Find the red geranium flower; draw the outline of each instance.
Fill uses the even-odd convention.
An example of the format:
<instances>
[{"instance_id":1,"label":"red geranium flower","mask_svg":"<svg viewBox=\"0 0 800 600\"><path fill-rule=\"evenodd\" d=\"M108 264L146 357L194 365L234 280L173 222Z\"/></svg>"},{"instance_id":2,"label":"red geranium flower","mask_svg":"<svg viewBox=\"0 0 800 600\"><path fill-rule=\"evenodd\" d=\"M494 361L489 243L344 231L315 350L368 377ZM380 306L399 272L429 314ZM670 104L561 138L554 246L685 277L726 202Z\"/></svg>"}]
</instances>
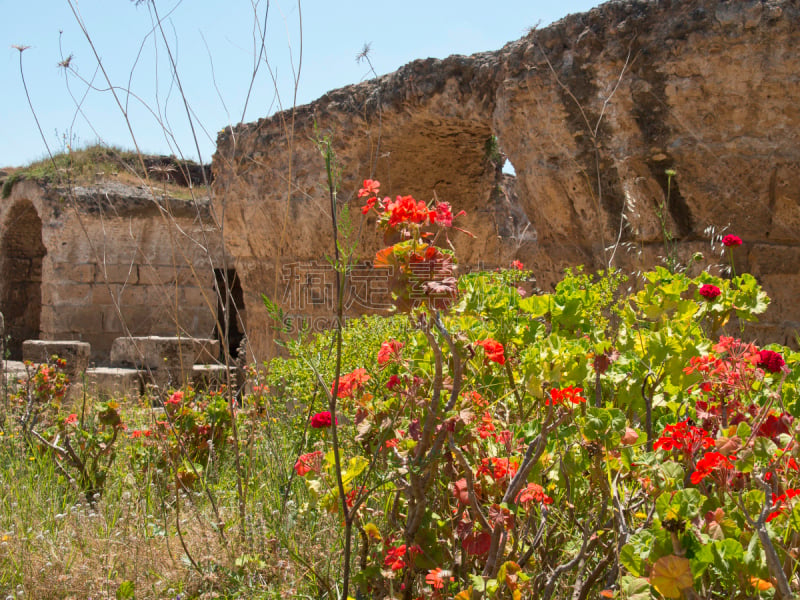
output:
<instances>
[{"instance_id":1,"label":"red geranium flower","mask_svg":"<svg viewBox=\"0 0 800 600\"><path fill-rule=\"evenodd\" d=\"M430 570L426 576L425 581L436 589L438 590L443 588L445 584L445 579L453 583L454 578L449 571L437 567L437 568Z\"/></svg>"},{"instance_id":2,"label":"red geranium flower","mask_svg":"<svg viewBox=\"0 0 800 600\"><path fill-rule=\"evenodd\" d=\"M401 223L408 222L416 224L420 224L425 222L430 219L435 220L435 213L427 209L427 205L421 201L416 201L411 195L406 196L397 196L395 202L389 202L386 208L390 215L388 223L388 227L394 227Z\"/></svg>"},{"instance_id":3,"label":"red geranium flower","mask_svg":"<svg viewBox=\"0 0 800 600\"><path fill-rule=\"evenodd\" d=\"M64 423L67 424L72 425L77 423L77 415L75 414L71 414L65 419Z\"/></svg>"},{"instance_id":4,"label":"red geranium flower","mask_svg":"<svg viewBox=\"0 0 800 600\"><path fill-rule=\"evenodd\" d=\"M303 476L311 471L318 473L321 471L323 452L319 451L309 453L305 454L299 456L294 466L294 469L299 476Z\"/></svg>"},{"instance_id":5,"label":"red geranium flower","mask_svg":"<svg viewBox=\"0 0 800 600\"><path fill-rule=\"evenodd\" d=\"M183 400L184 396L184 392L179 390L173 393L168 400L165 401L165 404L175 405L180 404Z\"/></svg>"},{"instance_id":6,"label":"red geranium flower","mask_svg":"<svg viewBox=\"0 0 800 600\"><path fill-rule=\"evenodd\" d=\"M361 211L363 215L366 215L371 209L375 204L377 200L377 197L373 196L368 199L365 205L361 207Z\"/></svg>"},{"instance_id":7,"label":"red geranium flower","mask_svg":"<svg viewBox=\"0 0 800 600\"><path fill-rule=\"evenodd\" d=\"M491 338L486 338L488 339L476 341L476 345L483 347L486 355L486 360L495 362L501 365L505 364L504 348L501 343Z\"/></svg>"},{"instance_id":8,"label":"red geranium flower","mask_svg":"<svg viewBox=\"0 0 800 600\"><path fill-rule=\"evenodd\" d=\"M393 572L405 568L406 564L405 560L407 544L402 544L402 545L388 549L384 562L384 565L390 567ZM414 545L407 549L409 557L413 560L413 556L422 552L421 548L417 545Z\"/></svg>"},{"instance_id":9,"label":"red geranium flower","mask_svg":"<svg viewBox=\"0 0 800 600\"><path fill-rule=\"evenodd\" d=\"M705 284L699 288L699 294L708 300L712 300L716 298L721 294L721 290L717 286L710 284Z\"/></svg>"},{"instance_id":10,"label":"red geranium flower","mask_svg":"<svg viewBox=\"0 0 800 600\"><path fill-rule=\"evenodd\" d=\"M583 391L583 388L571 386L567 386L566 388L560 389L553 388L550 392L550 397L545 400L545 405L555 404L553 405L561 404L565 401L575 404L586 403L586 398L580 395Z\"/></svg>"},{"instance_id":11,"label":"red geranium flower","mask_svg":"<svg viewBox=\"0 0 800 600\"><path fill-rule=\"evenodd\" d=\"M758 354L758 359L757 366L762 368L772 373L776 373L781 371L785 364L785 362L781 354L777 352L769 350L761 350Z\"/></svg>"},{"instance_id":12,"label":"red geranium flower","mask_svg":"<svg viewBox=\"0 0 800 600\"><path fill-rule=\"evenodd\" d=\"M518 270L523 270L524 266L522 262L518 260L515 260L511 262L511 268Z\"/></svg>"},{"instance_id":13,"label":"red geranium flower","mask_svg":"<svg viewBox=\"0 0 800 600\"><path fill-rule=\"evenodd\" d=\"M715 445L714 441L704 429L688 424L688 418L673 425L666 425L660 438L654 442L653 449L669 451L674 450L682 450L692 454L702 447L706 449L713 447Z\"/></svg>"},{"instance_id":14,"label":"red geranium flower","mask_svg":"<svg viewBox=\"0 0 800 600\"><path fill-rule=\"evenodd\" d=\"M358 196L359 198L371 196L376 196L379 192L380 182L376 180L366 179L363 182L363 188L359 189Z\"/></svg>"},{"instance_id":15,"label":"red geranium flower","mask_svg":"<svg viewBox=\"0 0 800 600\"><path fill-rule=\"evenodd\" d=\"M479 476L483 474L490 476L495 480L500 480L506 477L513 478L516 474L519 467L517 459L491 457L481 459L481 465L477 470L476 474Z\"/></svg>"},{"instance_id":16,"label":"red geranium flower","mask_svg":"<svg viewBox=\"0 0 800 600\"><path fill-rule=\"evenodd\" d=\"M542 504L548 505L553 503L553 499L544 492L544 488L542 486L535 483L528 483L528 485L519 492L516 498L516 502L524 505L534 501Z\"/></svg>"},{"instance_id":17,"label":"red geranium flower","mask_svg":"<svg viewBox=\"0 0 800 600\"><path fill-rule=\"evenodd\" d=\"M487 411L488 412L484 412L481 425L478 426L477 430L480 438L485 439L493 435L495 428L491 414Z\"/></svg>"},{"instance_id":18,"label":"red geranium flower","mask_svg":"<svg viewBox=\"0 0 800 600\"><path fill-rule=\"evenodd\" d=\"M733 247L742 245L742 239L736 235L728 234L722 238L722 244L727 247Z\"/></svg>"},{"instance_id":19,"label":"red geranium flower","mask_svg":"<svg viewBox=\"0 0 800 600\"><path fill-rule=\"evenodd\" d=\"M701 482L704 478L712 474L715 469L734 469L733 461L736 460L736 455L726 456L718 452L707 452L701 460L696 464L696 469L692 474L690 479L692 483L696 485Z\"/></svg>"},{"instance_id":20,"label":"red geranium flower","mask_svg":"<svg viewBox=\"0 0 800 600\"><path fill-rule=\"evenodd\" d=\"M400 385L401 381L400 377L399 376L395 374L390 377L386 384L386 388L390 390L394 389L396 386Z\"/></svg>"},{"instance_id":21,"label":"red geranium flower","mask_svg":"<svg viewBox=\"0 0 800 600\"><path fill-rule=\"evenodd\" d=\"M438 202L435 207L435 211L430 216L432 223L436 223L443 227L452 227L453 218L451 206L449 202Z\"/></svg>"},{"instance_id":22,"label":"red geranium flower","mask_svg":"<svg viewBox=\"0 0 800 600\"><path fill-rule=\"evenodd\" d=\"M323 412L317 413L311 417L310 422L312 428L316 428L318 429L330 427L332 423L332 419L331 414L328 410ZM338 425L338 418L337 423Z\"/></svg>"},{"instance_id":23,"label":"red geranium flower","mask_svg":"<svg viewBox=\"0 0 800 600\"><path fill-rule=\"evenodd\" d=\"M772 505L778 509L770 513L766 520L768 522L779 516L788 506L787 500L800 495L800 489L795 489L789 488L785 493L778 496L774 494L772 496Z\"/></svg>"},{"instance_id":24,"label":"red geranium flower","mask_svg":"<svg viewBox=\"0 0 800 600\"><path fill-rule=\"evenodd\" d=\"M338 389L338 398L344 398L351 397L356 392L360 390L367 381L369 381L370 377L364 368L359 368L347 374L340 375ZM331 395L334 395L334 382L331 387Z\"/></svg>"},{"instance_id":25,"label":"red geranium flower","mask_svg":"<svg viewBox=\"0 0 800 600\"><path fill-rule=\"evenodd\" d=\"M404 347L403 343L396 340L392 340L382 343L378 354L377 361L379 365L385 365L386 363L398 360L399 356L399 351Z\"/></svg>"}]
</instances>

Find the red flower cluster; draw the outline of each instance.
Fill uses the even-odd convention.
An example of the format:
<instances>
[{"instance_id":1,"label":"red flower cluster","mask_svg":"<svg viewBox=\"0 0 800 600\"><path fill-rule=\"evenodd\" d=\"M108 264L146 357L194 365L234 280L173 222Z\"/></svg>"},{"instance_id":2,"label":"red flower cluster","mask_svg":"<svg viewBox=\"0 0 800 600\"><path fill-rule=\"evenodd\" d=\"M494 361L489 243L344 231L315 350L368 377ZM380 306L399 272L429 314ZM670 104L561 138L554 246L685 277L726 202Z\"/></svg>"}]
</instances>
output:
<instances>
[{"instance_id":1,"label":"red flower cluster","mask_svg":"<svg viewBox=\"0 0 800 600\"><path fill-rule=\"evenodd\" d=\"M390 376L390 377L386 383L386 388L390 390L392 390L397 386L401 384L401 380L399 376L395 374L395 375Z\"/></svg>"},{"instance_id":2,"label":"red flower cluster","mask_svg":"<svg viewBox=\"0 0 800 600\"><path fill-rule=\"evenodd\" d=\"M768 522L782 514L785 509L789 507L787 500L800 495L800 489L795 489L791 488L786 490L786 492L780 495L772 495L772 505L778 509L770 513L766 520Z\"/></svg>"},{"instance_id":3,"label":"red flower cluster","mask_svg":"<svg viewBox=\"0 0 800 600\"><path fill-rule=\"evenodd\" d=\"M564 404L565 401L576 405L581 403L585 403L587 399L579 395L583 392L583 388L571 386L560 389L553 388L550 392L549 397L545 399L545 404L548 405L552 404L555 405Z\"/></svg>"},{"instance_id":4,"label":"red flower cluster","mask_svg":"<svg viewBox=\"0 0 800 600\"><path fill-rule=\"evenodd\" d=\"M785 362L781 354L777 352L769 350L761 350L758 354L758 359L757 366L762 368L772 373L776 373L781 371L785 364Z\"/></svg>"},{"instance_id":5,"label":"red flower cluster","mask_svg":"<svg viewBox=\"0 0 800 600\"><path fill-rule=\"evenodd\" d=\"M436 215L435 211L429 211L425 202L421 201L416 201L411 195L406 196L397 196L395 202L390 202L386 205L386 209L389 213L389 219L388 223L389 227L395 227L400 224L407 222L417 224L422 224L429 220L435 223Z\"/></svg>"},{"instance_id":6,"label":"red flower cluster","mask_svg":"<svg viewBox=\"0 0 800 600\"><path fill-rule=\"evenodd\" d=\"M524 269L524 266L522 262L518 260L513 260L510 265L512 269L520 270L520 271Z\"/></svg>"},{"instance_id":7,"label":"red flower cluster","mask_svg":"<svg viewBox=\"0 0 800 600\"><path fill-rule=\"evenodd\" d=\"M378 180L365 179L363 183L364 187L359 190L358 194L358 198L369 197L366 204L362 208L362 214L367 214L377 201L377 194L379 193L380 183Z\"/></svg>"},{"instance_id":8,"label":"red flower cluster","mask_svg":"<svg viewBox=\"0 0 800 600\"><path fill-rule=\"evenodd\" d=\"M176 391L171 395L169 399L164 402L165 404L172 405L178 405L183 401L184 397L184 391Z\"/></svg>"},{"instance_id":9,"label":"red flower cluster","mask_svg":"<svg viewBox=\"0 0 800 600\"><path fill-rule=\"evenodd\" d=\"M515 476L519 467L517 459L491 457L481 459L481 465L477 470L476 474L479 476L484 474L490 476L495 480L499 480L507 477L511 478Z\"/></svg>"},{"instance_id":10,"label":"red flower cluster","mask_svg":"<svg viewBox=\"0 0 800 600\"><path fill-rule=\"evenodd\" d=\"M308 453L299 456L294 466L294 470L299 476L303 476L312 471L319 473L321 469L323 453L320 451L316 451Z\"/></svg>"},{"instance_id":11,"label":"red flower cluster","mask_svg":"<svg viewBox=\"0 0 800 600\"><path fill-rule=\"evenodd\" d=\"M544 492L544 488L540 485L535 483L528 483L528 485L519 492L516 498L516 502L525 505L531 502L536 502L542 504L548 505L553 503L553 499Z\"/></svg>"},{"instance_id":12,"label":"red flower cluster","mask_svg":"<svg viewBox=\"0 0 800 600\"><path fill-rule=\"evenodd\" d=\"M344 398L351 397L355 392L359 391L370 378L365 368L359 368L347 374L340 375L337 398ZM331 395L334 396L334 382L331 387Z\"/></svg>"},{"instance_id":13,"label":"red flower cluster","mask_svg":"<svg viewBox=\"0 0 800 600\"><path fill-rule=\"evenodd\" d=\"M483 413L482 419L482 423L478 426L477 431L480 438L483 439L493 436L496 429L493 423L493 420L491 415L488 411Z\"/></svg>"},{"instance_id":14,"label":"red flower cluster","mask_svg":"<svg viewBox=\"0 0 800 600\"><path fill-rule=\"evenodd\" d=\"M704 429L689 424L687 419L674 425L666 425L660 438L653 443L653 450L659 450L661 449L666 451L679 450L692 454L700 448L708 449L714 446L715 442Z\"/></svg>"},{"instance_id":15,"label":"red flower cluster","mask_svg":"<svg viewBox=\"0 0 800 600\"><path fill-rule=\"evenodd\" d=\"M389 362L396 362L399 358L399 353L405 344L396 340L391 340L382 343L377 358L378 364L382 366Z\"/></svg>"},{"instance_id":16,"label":"red flower cluster","mask_svg":"<svg viewBox=\"0 0 800 600\"><path fill-rule=\"evenodd\" d=\"M735 235L729 234L722 237L722 244L727 247L733 247L742 245L742 239Z\"/></svg>"},{"instance_id":17,"label":"red flower cluster","mask_svg":"<svg viewBox=\"0 0 800 600\"><path fill-rule=\"evenodd\" d=\"M310 420L311 427L318 429L330 427L332 423L332 417L330 411L324 411L313 415ZM337 423L338 425L338 418Z\"/></svg>"},{"instance_id":18,"label":"red flower cluster","mask_svg":"<svg viewBox=\"0 0 800 600\"><path fill-rule=\"evenodd\" d=\"M387 196L378 204L378 212L382 214L388 214L388 227L395 227L403 223L423 224L427 222L447 228L452 227L454 217L451 206L448 202L437 202L433 210L429 210L425 202L415 200L411 195L399 196L393 201ZM361 207L362 214L367 214L378 202L380 184L377 180L365 179L362 187L358 193L358 198L368 198L365 205ZM466 213L461 211L456 217Z\"/></svg>"},{"instance_id":19,"label":"red flower cluster","mask_svg":"<svg viewBox=\"0 0 800 600\"><path fill-rule=\"evenodd\" d=\"M695 486L708 476L712 474L715 469L725 469L730 470L734 468L733 461L737 460L735 455L726 456L718 452L707 452L701 460L696 464L696 469L692 474L690 480Z\"/></svg>"},{"instance_id":20,"label":"red flower cluster","mask_svg":"<svg viewBox=\"0 0 800 600\"><path fill-rule=\"evenodd\" d=\"M486 361L492 361L501 365L505 364L504 348L501 343L491 338L486 338L488 339L475 341L476 345L483 347L486 357Z\"/></svg>"},{"instance_id":21,"label":"red flower cluster","mask_svg":"<svg viewBox=\"0 0 800 600\"><path fill-rule=\"evenodd\" d=\"M716 286L712 284L705 284L699 288L699 294L707 300L713 300L721 295L721 290Z\"/></svg>"},{"instance_id":22,"label":"red flower cluster","mask_svg":"<svg viewBox=\"0 0 800 600\"><path fill-rule=\"evenodd\" d=\"M438 202L433 213L429 213L431 223L437 223L443 227L452 227L453 217L451 206L448 202ZM462 213L458 213L463 215L463 210Z\"/></svg>"},{"instance_id":23,"label":"red flower cluster","mask_svg":"<svg viewBox=\"0 0 800 600\"><path fill-rule=\"evenodd\" d=\"M388 549L384 561L384 565L390 567L392 571L400 570L406 567L405 557L407 553L410 559L413 560L414 555L423 553L421 549L418 545L414 545L408 548L408 552L406 544L402 544L402 545Z\"/></svg>"},{"instance_id":24,"label":"red flower cluster","mask_svg":"<svg viewBox=\"0 0 800 600\"><path fill-rule=\"evenodd\" d=\"M443 588L445 584L445 579L450 582L454 582L455 580L450 571L443 570L442 568L437 567L437 568L430 570L426 576L425 581L435 589L438 590Z\"/></svg>"}]
</instances>

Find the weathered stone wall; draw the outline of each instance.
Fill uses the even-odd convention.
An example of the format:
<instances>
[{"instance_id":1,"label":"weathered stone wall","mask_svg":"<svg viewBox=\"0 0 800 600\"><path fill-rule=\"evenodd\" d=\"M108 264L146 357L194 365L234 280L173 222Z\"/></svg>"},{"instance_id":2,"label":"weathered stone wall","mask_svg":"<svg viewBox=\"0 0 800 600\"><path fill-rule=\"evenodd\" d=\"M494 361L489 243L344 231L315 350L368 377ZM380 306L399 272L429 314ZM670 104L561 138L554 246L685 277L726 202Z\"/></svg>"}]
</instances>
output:
<instances>
[{"instance_id":1,"label":"weathered stone wall","mask_svg":"<svg viewBox=\"0 0 800 600\"><path fill-rule=\"evenodd\" d=\"M17 182L8 198L0 202L0 268L5 273L12 265L29 270L28 287L22 290L14 280L2 278L0 289L7 324L14 307L28 307L27 323L36 323L17 333L9 328L13 343L22 344L16 337L83 340L91 344L93 361L107 364L113 339L127 335L183 335L213 337L217 310L214 269L223 269L221 238L210 217L207 203L156 200L143 189L111 183L85 188L56 188L30 181ZM27 215L25 239L18 239L19 214ZM29 224L38 219L38 230ZM9 254L6 248L12 246L17 250Z\"/></svg>"},{"instance_id":2,"label":"weathered stone wall","mask_svg":"<svg viewBox=\"0 0 800 600\"><path fill-rule=\"evenodd\" d=\"M291 311L325 313L322 303L299 309L288 292L294 276L284 267L317 260L332 253L324 164L312 139L330 133L341 170L340 204L350 207L359 256L367 261L378 246L371 217L362 223L355 194L363 177L377 177L388 195L409 193L426 200L436 196L469 213L461 223L477 237L454 236L461 263L494 267L518 258L533 270L541 287L548 289L568 266L582 263L597 268L614 263L632 271L658 264L665 253L659 210L683 260L700 250L712 262L719 259L709 245L710 227L738 234L746 242L736 255L737 267L755 273L774 300L758 332L762 341L790 341L800 322L800 182L800 54L800 7L797 0L642 0L609 2L585 14L573 15L491 53L417 61L378 79L332 91L310 105L221 132L213 167L215 212L224 218L224 237L242 280L252 346L261 357L271 353L269 326L259 295L265 293ZM516 170L514 181L504 181L487 146L493 135ZM676 172L667 196L667 168Z\"/></svg>"}]
</instances>

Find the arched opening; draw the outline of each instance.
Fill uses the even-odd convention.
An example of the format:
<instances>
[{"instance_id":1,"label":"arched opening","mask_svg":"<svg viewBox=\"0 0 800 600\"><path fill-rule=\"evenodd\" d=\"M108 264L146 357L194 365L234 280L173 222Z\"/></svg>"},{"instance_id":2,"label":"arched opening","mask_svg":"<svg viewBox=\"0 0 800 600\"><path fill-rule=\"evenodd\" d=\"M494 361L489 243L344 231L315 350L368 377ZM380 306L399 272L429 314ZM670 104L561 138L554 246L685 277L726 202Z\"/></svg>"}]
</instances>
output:
<instances>
[{"instance_id":1,"label":"arched opening","mask_svg":"<svg viewBox=\"0 0 800 600\"><path fill-rule=\"evenodd\" d=\"M37 339L40 333L42 262L46 252L42 239L42 222L36 210L30 201L24 200L14 205L10 210L5 221L0 249L2 260L2 292L0 296L0 308L5 320L5 334L9 339L7 347L12 360L22 360L22 342L27 339Z\"/></svg>"}]
</instances>

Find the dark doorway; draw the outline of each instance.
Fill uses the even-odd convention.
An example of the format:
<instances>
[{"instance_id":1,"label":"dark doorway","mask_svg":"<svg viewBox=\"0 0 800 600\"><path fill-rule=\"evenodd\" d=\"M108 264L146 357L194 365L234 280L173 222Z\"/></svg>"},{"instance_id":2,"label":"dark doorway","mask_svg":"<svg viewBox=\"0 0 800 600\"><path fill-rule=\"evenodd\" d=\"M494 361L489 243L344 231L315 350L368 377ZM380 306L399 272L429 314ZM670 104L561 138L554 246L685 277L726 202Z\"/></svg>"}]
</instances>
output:
<instances>
[{"instance_id":1,"label":"dark doorway","mask_svg":"<svg viewBox=\"0 0 800 600\"><path fill-rule=\"evenodd\" d=\"M218 302L217 315L219 327L215 328L215 338L220 340L221 352L226 348L232 358L238 358L242 341L245 336L243 290L238 276L235 269L214 269ZM220 339L220 330L222 334Z\"/></svg>"},{"instance_id":2,"label":"dark doorway","mask_svg":"<svg viewBox=\"0 0 800 600\"><path fill-rule=\"evenodd\" d=\"M5 335L9 337L8 350L12 360L22 360L22 342L27 339L37 339L40 333L42 264L46 251L42 239L42 222L36 210L30 201L24 200L11 207L6 220L0 248L0 255L2 262L2 292L0 296L0 308L5 320Z\"/></svg>"}]
</instances>

